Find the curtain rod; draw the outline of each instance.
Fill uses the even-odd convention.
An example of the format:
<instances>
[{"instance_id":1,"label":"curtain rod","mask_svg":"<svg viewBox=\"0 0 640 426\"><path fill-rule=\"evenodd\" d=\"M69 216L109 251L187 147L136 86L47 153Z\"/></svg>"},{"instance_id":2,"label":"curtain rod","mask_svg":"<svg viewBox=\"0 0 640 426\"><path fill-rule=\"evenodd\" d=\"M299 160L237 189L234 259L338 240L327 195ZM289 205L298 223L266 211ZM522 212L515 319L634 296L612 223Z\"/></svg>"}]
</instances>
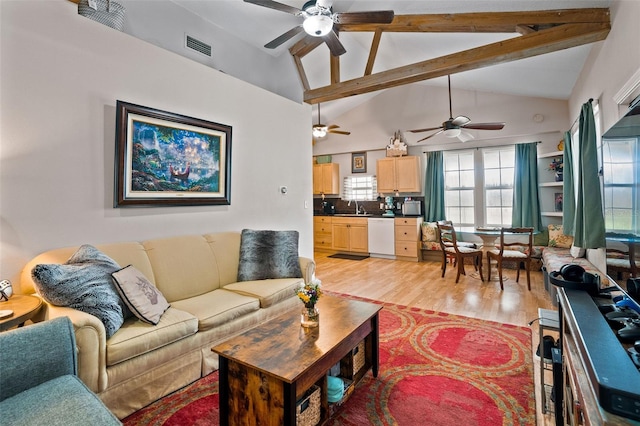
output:
<instances>
[{"instance_id":1,"label":"curtain rod","mask_svg":"<svg viewBox=\"0 0 640 426\"><path fill-rule=\"evenodd\" d=\"M575 125L578 121L580 117L580 114L578 114L578 115L569 128L569 131L574 128ZM590 98L588 101L590 103L597 105L599 103L597 99Z\"/></svg>"},{"instance_id":2,"label":"curtain rod","mask_svg":"<svg viewBox=\"0 0 640 426\"><path fill-rule=\"evenodd\" d=\"M476 150L487 148L500 148L518 145L519 144L523 144L532 143L539 144L543 142L541 141L537 141L533 142L522 142L500 145L495 145L483 147L460 148L456 149L447 149L428 151L424 151L421 153L426 154L433 152L439 152L437 151L447 152L466 151L475 149Z\"/></svg>"}]
</instances>

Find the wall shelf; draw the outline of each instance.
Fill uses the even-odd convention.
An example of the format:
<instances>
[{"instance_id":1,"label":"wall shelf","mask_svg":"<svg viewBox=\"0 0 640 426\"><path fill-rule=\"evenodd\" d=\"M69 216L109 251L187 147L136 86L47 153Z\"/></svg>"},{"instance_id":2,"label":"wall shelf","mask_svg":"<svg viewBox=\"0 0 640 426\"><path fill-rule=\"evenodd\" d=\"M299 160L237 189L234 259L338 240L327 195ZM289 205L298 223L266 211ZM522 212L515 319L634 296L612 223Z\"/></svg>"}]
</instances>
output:
<instances>
[{"instance_id":1,"label":"wall shelf","mask_svg":"<svg viewBox=\"0 0 640 426\"><path fill-rule=\"evenodd\" d=\"M544 182L539 184L540 187L562 187L563 185L563 181L555 182Z\"/></svg>"},{"instance_id":2,"label":"wall shelf","mask_svg":"<svg viewBox=\"0 0 640 426\"><path fill-rule=\"evenodd\" d=\"M542 217L543 216L556 217L562 217L563 213L564 212L541 212Z\"/></svg>"}]
</instances>

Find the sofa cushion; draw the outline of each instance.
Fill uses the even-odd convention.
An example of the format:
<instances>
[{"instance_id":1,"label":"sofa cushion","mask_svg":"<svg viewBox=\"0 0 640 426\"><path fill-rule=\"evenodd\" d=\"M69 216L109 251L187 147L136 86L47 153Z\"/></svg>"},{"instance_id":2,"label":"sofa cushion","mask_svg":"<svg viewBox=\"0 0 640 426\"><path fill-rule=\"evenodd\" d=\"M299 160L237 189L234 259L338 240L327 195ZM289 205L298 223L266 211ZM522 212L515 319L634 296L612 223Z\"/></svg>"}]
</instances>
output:
<instances>
[{"instance_id":1,"label":"sofa cushion","mask_svg":"<svg viewBox=\"0 0 640 426\"><path fill-rule=\"evenodd\" d=\"M282 279L270 279L266 284L264 280L250 281L246 281L229 284L223 288L237 293L259 299L261 308L267 308L289 298L295 296L295 292L304 281L302 278L284 278Z\"/></svg>"},{"instance_id":2,"label":"sofa cushion","mask_svg":"<svg viewBox=\"0 0 640 426\"><path fill-rule=\"evenodd\" d=\"M548 246L550 247L571 248L573 241L573 236L568 236L563 234L563 225L552 225L548 225L549 239Z\"/></svg>"},{"instance_id":3,"label":"sofa cushion","mask_svg":"<svg viewBox=\"0 0 640 426\"><path fill-rule=\"evenodd\" d=\"M198 321L195 316L187 312L170 307L162 316L156 326L139 321L135 318L128 319L116 334L107 341L107 365L111 366L170 344L196 333L198 329Z\"/></svg>"},{"instance_id":4,"label":"sofa cushion","mask_svg":"<svg viewBox=\"0 0 640 426\"><path fill-rule=\"evenodd\" d=\"M95 316L104 324L107 338L111 337L120 327L126 318L132 315L118 295L112 278L110 274L120 269L119 265L106 255L90 245L83 245L63 264L37 264L32 270L32 277L39 293L46 301L54 305L73 308Z\"/></svg>"},{"instance_id":5,"label":"sofa cushion","mask_svg":"<svg viewBox=\"0 0 640 426\"><path fill-rule=\"evenodd\" d=\"M161 316L170 306L160 291L153 286L143 274L131 265L111 274L113 278L118 292L124 302L134 315L141 320L153 325L157 324Z\"/></svg>"},{"instance_id":6,"label":"sofa cushion","mask_svg":"<svg viewBox=\"0 0 640 426\"><path fill-rule=\"evenodd\" d=\"M260 301L254 297L250 297L223 289L219 289L199 296L174 302L172 303L172 307L188 312L193 315L198 319L198 330L201 331L210 329L216 327L253 312L259 310L260 306Z\"/></svg>"},{"instance_id":7,"label":"sofa cushion","mask_svg":"<svg viewBox=\"0 0 640 426\"><path fill-rule=\"evenodd\" d=\"M2 418L2 424L15 425L121 425L120 421L107 409L98 396L91 392L77 376L69 375L64 375L22 392L0 402L0 411Z\"/></svg>"},{"instance_id":8,"label":"sofa cushion","mask_svg":"<svg viewBox=\"0 0 640 426\"><path fill-rule=\"evenodd\" d=\"M248 281L281 278L301 278L302 274L299 261L298 246L299 235L298 231L284 231L254 230L244 229L241 236L240 257L238 269L238 281Z\"/></svg>"}]
</instances>

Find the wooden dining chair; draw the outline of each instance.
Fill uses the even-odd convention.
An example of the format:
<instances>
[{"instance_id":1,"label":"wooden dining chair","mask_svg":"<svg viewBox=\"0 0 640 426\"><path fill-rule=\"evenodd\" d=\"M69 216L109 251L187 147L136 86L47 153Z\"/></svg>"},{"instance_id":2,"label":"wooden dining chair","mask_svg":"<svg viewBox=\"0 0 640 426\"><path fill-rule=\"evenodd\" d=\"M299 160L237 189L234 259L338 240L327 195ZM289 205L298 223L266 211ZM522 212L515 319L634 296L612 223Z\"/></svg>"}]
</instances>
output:
<instances>
[{"instance_id":1,"label":"wooden dining chair","mask_svg":"<svg viewBox=\"0 0 640 426\"><path fill-rule=\"evenodd\" d=\"M533 228L501 228L500 237L500 244L498 248L487 251L488 273L488 279L491 280L491 261L494 260L497 262L497 267L499 275L500 286L503 291L503 262L517 262L516 282L519 282L520 268L521 262L525 266L527 277L527 282L528 290L531 290L530 280L531 256L533 249ZM505 241L505 235L510 235L519 236L526 235L528 239L526 245L520 240ZM516 250L514 246L525 247L525 251Z\"/></svg>"},{"instance_id":2,"label":"wooden dining chair","mask_svg":"<svg viewBox=\"0 0 640 426\"><path fill-rule=\"evenodd\" d=\"M438 222L438 239L440 243L443 255L442 260L442 277L444 277L446 270L447 262L449 258L454 258L454 264L457 268L457 273L455 282L458 283L460 275L466 275L464 265L466 258L472 258L475 269L479 271L481 280L484 281L482 270L482 258L483 252L478 249L458 245L455 229L452 224L446 224Z\"/></svg>"},{"instance_id":3,"label":"wooden dining chair","mask_svg":"<svg viewBox=\"0 0 640 426\"><path fill-rule=\"evenodd\" d=\"M607 272L611 277L615 276L618 280L622 280L627 273L627 277L636 277L638 273L638 266L635 260L635 246L631 243L627 249L628 250L611 248L606 248L606 258Z\"/></svg>"}]
</instances>

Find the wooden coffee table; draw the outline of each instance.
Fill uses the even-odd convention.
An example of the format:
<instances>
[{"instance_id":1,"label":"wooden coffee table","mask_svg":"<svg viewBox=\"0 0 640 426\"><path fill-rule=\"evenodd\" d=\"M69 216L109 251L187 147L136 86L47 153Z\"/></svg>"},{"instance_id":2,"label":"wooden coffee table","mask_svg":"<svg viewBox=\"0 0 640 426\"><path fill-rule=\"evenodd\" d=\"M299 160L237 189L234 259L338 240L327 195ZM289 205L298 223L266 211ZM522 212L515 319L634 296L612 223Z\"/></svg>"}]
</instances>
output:
<instances>
[{"instance_id":1,"label":"wooden coffee table","mask_svg":"<svg viewBox=\"0 0 640 426\"><path fill-rule=\"evenodd\" d=\"M364 366L351 377L355 385L370 369L377 378L379 363L378 313L382 305L324 295L319 301L320 323L318 328L306 329L300 326L300 313L302 306L255 327L212 348L219 355L220 363L219 373L220 425L254 424L267 425L296 425L296 402L314 385L321 387L321 423L329 418L331 411L327 398L327 373L334 365L348 361L353 349L364 340L365 356Z\"/></svg>"}]
</instances>

